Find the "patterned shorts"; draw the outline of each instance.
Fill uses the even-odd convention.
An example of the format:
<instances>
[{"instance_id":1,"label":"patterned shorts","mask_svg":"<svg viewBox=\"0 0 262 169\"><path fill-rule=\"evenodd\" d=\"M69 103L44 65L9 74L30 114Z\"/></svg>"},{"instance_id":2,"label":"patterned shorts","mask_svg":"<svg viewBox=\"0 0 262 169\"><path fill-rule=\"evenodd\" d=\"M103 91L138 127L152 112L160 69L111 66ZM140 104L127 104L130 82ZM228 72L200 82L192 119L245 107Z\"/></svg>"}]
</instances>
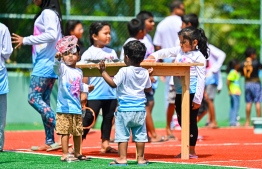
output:
<instances>
[{"instance_id":1,"label":"patterned shorts","mask_svg":"<svg viewBox=\"0 0 262 169\"><path fill-rule=\"evenodd\" d=\"M79 136L83 135L82 115L74 114L68 114L60 113L56 113L56 132L58 135L71 134L74 136Z\"/></svg>"},{"instance_id":2,"label":"patterned shorts","mask_svg":"<svg viewBox=\"0 0 262 169\"><path fill-rule=\"evenodd\" d=\"M245 87L245 99L247 103L253 102L254 103L261 102L261 86L260 82L246 82Z\"/></svg>"},{"instance_id":3,"label":"patterned shorts","mask_svg":"<svg viewBox=\"0 0 262 169\"><path fill-rule=\"evenodd\" d=\"M168 99L168 103L171 104L175 104L176 93L174 85L170 85L169 90Z\"/></svg>"}]
</instances>

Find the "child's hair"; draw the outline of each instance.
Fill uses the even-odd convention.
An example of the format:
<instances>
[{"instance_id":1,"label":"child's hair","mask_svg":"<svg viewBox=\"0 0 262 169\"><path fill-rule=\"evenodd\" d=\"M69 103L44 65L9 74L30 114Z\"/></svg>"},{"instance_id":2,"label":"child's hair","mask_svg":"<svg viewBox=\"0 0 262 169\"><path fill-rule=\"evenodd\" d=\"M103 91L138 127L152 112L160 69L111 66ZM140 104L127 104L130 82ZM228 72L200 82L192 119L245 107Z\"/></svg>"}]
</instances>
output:
<instances>
[{"instance_id":1,"label":"child's hair","mask_svg":"<svg viewBox=\"0 0 262 169\"><path fill-rule=\"evenodd\" d=\"M65 36L71 35L70 32L74 30L76 26L76 25L81 24L81 21L77 20L70 20L66 22L65 32Z\"/></svg>"},{"instance_id":2,"label":"child's hair","mask_svg":"<svg viewBox=\"0 0 262 169\"><path fill-rule=\"evenodd\" d=\"M246 58L251 56L252 54L256 54L256 49L249 47L245 50L245 52L244 53Z\"/></svg>"},{"instance_id":3,"label":"child's hair","mask_svg":"<svg viewBox=\"0 0 262 169\"><path fill-rule=\"evenodd\" d=\"M132 19L129 23L128 21L128 30L130 37L134 37L137 36L137 35L141 29L143 31L145 27L144 21L140 21L142 20L136 18Z\"/></svg>"},{"instance_id":4,"label":"child's hair","mask_svg":"<svg viewBox=\"0 0 262 169\"><path fill-rule=\"evenodd\" d=\"M170 7L170 12L173 12L174 9L179 8L180 8L180 5L183 4L182 0L175 0L170 4L169 9Z\"/></svg>"},{"instance_id":5,"label":"child's hair","mask_svg":"<svg viewBox=\"0 0 262 169\"><path fill-rule=\"evenodd\" d=\"M200 28L198 29L192 26L188 26L190 27L187 27L178 32L178 35L183 37L183 39L185 39L189 40L191 46L194 40L198 40L198 48L200 51L204 56L207 59L209 55L209 49L207 45L207 37L205 35L204 30Z\"/></svg>"},{"instance_id":6,"label":"child's hair","mask_svg":"<svg viewBox=\"0 0 262 169\"><path fill-rule=\"evenodd\" d=\"M191 23L191 27L192 26L196 28L199 26L199 22L198 17L196 14L190 13L192 14L187 14L182 16L181 18L182 22L187 23L185 24Z\"/></svg>"},{"instance_id":7,"label":"child's hair","mask_svg":"<svg viewBox=\"0 0 262 169\"><path fill-rule=\"evenodd\" d=\"M128 56L128 57L133 63L138 64L142 62L146 53L146 49L145 45L141 42L137 40L134 40L129 42L123 46L124 52L124 54Z\"/></svg>"},{"instance_id":8,"label":"child's hair","mask_svg":"<svg viewBox=\"0 0 262 169\"><path fill-rule=\"evenodd\" d=\"M107 26L111 27L109 23L104 21L96 21L98 22L94 22L90 25L89 32L89 39L92 46L94 44L94 40L92 36L93 34L98 35L99 31L105 26Z\"/></svg>"},{"instance_id":9,"label":"child's hair","mask_svg":"<svg viewBox=\"0 0 262 169\"><path fill-rule=\"evenodd\" d=\"M236 65L240 64L239 60L237 59L232 59L228 64L226 71L228 73L233 69L234 69Z\"/></svg>"},{"instance_id":10,"label":"child's hair","mask_svg":"<svg viewBox=\"0 0 262 169\"><path fill-rule=\"evenodd\" d=\"M136 16L136 18L140 19L142 22L145 22L145 20L150 19L148 18L153 17L153 14L151 12L147 11L140 11Z\"/></svg>"}]
</instances>

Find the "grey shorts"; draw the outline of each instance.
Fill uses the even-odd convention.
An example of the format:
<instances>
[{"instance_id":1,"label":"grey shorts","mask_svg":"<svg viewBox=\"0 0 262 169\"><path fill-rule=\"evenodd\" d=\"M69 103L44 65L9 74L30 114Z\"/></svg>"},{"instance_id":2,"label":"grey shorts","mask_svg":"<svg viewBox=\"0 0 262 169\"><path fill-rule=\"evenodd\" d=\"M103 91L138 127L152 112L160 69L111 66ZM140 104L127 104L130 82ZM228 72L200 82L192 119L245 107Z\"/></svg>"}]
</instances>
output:
<instances>
[{"instance_id":1,"label":"grey shorts","mask_svg":"<svg viewBox=\"0 0 262 169\"><path fill-rule=\"evenodd\" d=\"M213 99L215 98L217 91L217 85L207 85L205 89L207 95L209 99L215 100Z\"/></svg>"},{"instance_id":2,"label":"grey shorts","mask_svg":"<svg viewBox=\"0 0 262 169\"><path fill-rule=\"evenodd\" d=\"M175 104L176 93L174 85L170 85L169 87L168 102L170 104Z\"/></svg>"}]
</instances>

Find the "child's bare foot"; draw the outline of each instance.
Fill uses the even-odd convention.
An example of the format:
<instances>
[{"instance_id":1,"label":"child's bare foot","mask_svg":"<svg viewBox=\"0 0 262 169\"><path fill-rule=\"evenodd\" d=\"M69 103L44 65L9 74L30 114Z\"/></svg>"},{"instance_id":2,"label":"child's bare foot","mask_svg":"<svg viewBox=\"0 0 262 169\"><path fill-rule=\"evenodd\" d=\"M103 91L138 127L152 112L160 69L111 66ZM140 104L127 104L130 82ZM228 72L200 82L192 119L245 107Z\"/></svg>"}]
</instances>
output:
<instances>
[{"instance_id":1,"label":"child's bare foot","mask_svg":"<svg viewBox=\"0 0 262 169\"><path fill-rule=\"evenodd\" d=\"M144 159L142 160L138 160L137 163L139 165L148 165L150 163L146 160Z\"/></svg>"},{"instance_id":2,"label":"child's bare foot","mask_svg":"<svg viewBox=\"0 0 262 169\"><path fill-rule=\"evenodd\" d=\"M152 136L149 140L149 142L161 142L168 141L168 138L164 137L166 136L161 136L157 135L154 139Z\"/></svg>"},{"instance_id":3,"label":"child's bare foot","mask_svg":"<svg viewBox=\"0 0 262 169\"><path fill-rule=\"evenodd\" d=\"M248 121L246 121L244 126L250 126L250 122Z\"/></svg>"}]
</instances>

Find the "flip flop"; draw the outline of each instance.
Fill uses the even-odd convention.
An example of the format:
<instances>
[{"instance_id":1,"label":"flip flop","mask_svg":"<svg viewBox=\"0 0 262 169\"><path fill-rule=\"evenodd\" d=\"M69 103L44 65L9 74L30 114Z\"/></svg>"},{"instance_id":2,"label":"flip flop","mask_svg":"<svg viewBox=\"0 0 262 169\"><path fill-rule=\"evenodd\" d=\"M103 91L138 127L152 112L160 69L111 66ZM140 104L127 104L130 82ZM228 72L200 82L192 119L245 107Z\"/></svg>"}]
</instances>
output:
<instances>
[{"instance_id":1,"label":"flip flop","mask_svg":"<svg viewBox=\"0 0 262 169\"><path fill-rule=\"evenodd\" d=\"M49 151L58 150L56 149L61 149L62 147L62 145L58 143L54 143L50 145L50 148L46 149L47 153ZM73 144L68 144L68 147L71 147L72 145Z\"/></svg>"},{"instance_id":2,"label":"flip flop","mask_svg":"<svg viewBox=\"0 0 262 169\"><path fill-rule=\"evenodd\" d=\"M146 159L144 163L137 163L138 166L144 166L149 164L149 163Z\"/></svg>"},{"instance_id":3,"label":"flip flop","mask_svg":"<svg viewBox=\"0 0 262 169\"><path fill-rule=\"evenodd\" d=\"M168 135L168 137L167 135L168 139L175 139L177 138L173 135Z\"/></svg>"},{"instance_id":4,"label":"flip flop","mask_svg":"<svg viewBox=\"0 0 262 169\"><path fill-rule=\"evenodd\" d=\"M48 145L44 145L42 146L32 146L31 149L33 151L45 151L49 148L51 147Z\"/></svg>"},{"instance_id":5,"label":"flip flop","mask_svg":"<svg viewBox=\"0 0 262 169\"><path fill-rule=\"evenodd\" d=\"M69 163L74 162L78 162L79 160L77 158L73 157L67 157L64 159L60 159L61 162L68 162Z\"/></svg>"},{"instance_id":6,"label":"flip flop","mask_svg":"<svg viewBox=\"0 0 262 169\"><path fill-rule=\"evenodd\" d=\"M77 158L78 160L83 161L90 161L91 158L87 157L84 155L79 155Z\"/></svg>"},{"instance_id":7,"label":"flip flop","mask_svg":"<svg viewBox=\"0 0 262 169\"><path fill-rule=\"evenodd\" d=\"M108 146L105 151L101 151L102 154L110 153L117 154L118 153L118 149L117 151L116 149L109 146Z\"/></svg>"},{"instance_id":8,"label":"flip flop","mask_svg":"<svg viewBox=\"0 0 262 169\"><path fill-rule=\"evenodd\" d=\"M110 163L109 162L109 166L128 166L128 164L126 163L119 163L115 160L113 161ZM112 162L113 162L113 163L112 164Z\"/></svg>"}]
</instances>

